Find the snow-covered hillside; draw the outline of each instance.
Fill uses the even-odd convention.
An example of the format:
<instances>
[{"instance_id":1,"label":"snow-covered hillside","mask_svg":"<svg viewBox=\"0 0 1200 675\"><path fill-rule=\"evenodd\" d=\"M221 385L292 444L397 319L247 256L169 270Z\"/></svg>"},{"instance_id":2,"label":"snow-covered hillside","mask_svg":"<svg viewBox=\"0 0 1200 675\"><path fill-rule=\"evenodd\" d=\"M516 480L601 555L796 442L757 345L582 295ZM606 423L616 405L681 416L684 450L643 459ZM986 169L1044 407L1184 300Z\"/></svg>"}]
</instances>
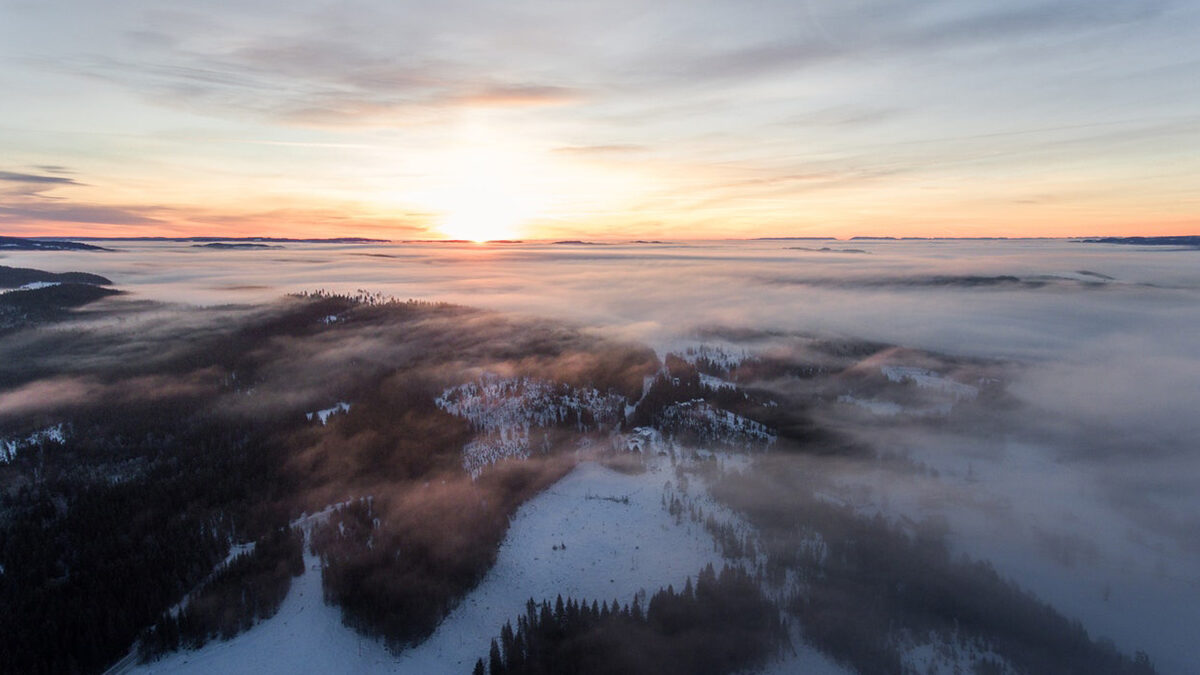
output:
<instances>
[{"instance_id":1,"label":"snow-covered hillside","mask_svg":"<svg viewBox=\"0 0 1200 675\"><path fill-rule=\"evenodd\" d=\"M701 399L673 404L664 409L660 415L664 426L677 431L688 431L694 433L699 440L707 442L731 443L772 444L776 439L775 433L765 425L712 405Z\"/></svg>"},{"instance_id":2,"label":"snow-covered hillside","mask_svg":"<svg viewBox=\"0 0 1200 675\"><path fill-rule=\"evenodd\" d=\"M474 382L470 382L448 389L436 399L437 405L445 411L468 420L478 431L502 433L520 431L527 435L531 427L547 427L573 421L578 431L611 427L620 421L625 402L621 396L603 393L591 388L578 389L569 386L531 378L504 378L492 375L486 375Z\"/></svg>"},{"instance_id":3,"label":"snow-covered hillside","mask_svg":"<svg viewBox=\"0 0 1200 675\"><path fill-rule=\"evenodd\" d=\"M889 381L898 383L911 382L922 388L929 389L943 393L957 400L972 399L978 396L979 391L978 387L961 383L944 377L930 370L922 368L907 366L886 365L881 367L881 372Z\"/></svg>"},{"instance_id":4,"label":"snow-covered hillside","mask_svg":"<svg viewBox=\"0 0 1200 675\"><path fill-rule=\"evenodd\" d=\"M602 393L592 388L578 389L565 385L529 378L505 378L486 374L478 380L447 389L435 401L439 408L469 421L479 435L463 448L463 467L475 478L489 465L506 458L527 458L540 439L531 430L566 424L580 431L614 429L622 422L626 401L622 396Z\"/></svg>"},{"instance_id":5,"label":"snow-covered hillside","mask_svg":"<svg viewBox=\"0 0 1200 675\"><path fill-rule=\"evenodd\" d=\"M589 461L581 464L563 479L520 508L499 551L496 563L478 587L459 604L426 642L394 656L378 642L361 636L341 624L339 609L323 603L318 559L306 553L306 572L295 581L278 614L227 642L214 642L198 650L173 653L156 662L123 670L130 673L408 673L423 675L469 673L476 659L484 656L503 623L522 613L527 600L553 599L558 596L628 602L639 592L651 593L670 584L679 588L709 562L720 568L721 557L704 525L672 516L662 504L667 484L676 478L666 459L651 463L647 471L639 474L621 473ZM844 673L820 655L798 644L797 652L772 665L769 672L782 674L803 666L807 673Z\"/></svg>"}]
</instances>

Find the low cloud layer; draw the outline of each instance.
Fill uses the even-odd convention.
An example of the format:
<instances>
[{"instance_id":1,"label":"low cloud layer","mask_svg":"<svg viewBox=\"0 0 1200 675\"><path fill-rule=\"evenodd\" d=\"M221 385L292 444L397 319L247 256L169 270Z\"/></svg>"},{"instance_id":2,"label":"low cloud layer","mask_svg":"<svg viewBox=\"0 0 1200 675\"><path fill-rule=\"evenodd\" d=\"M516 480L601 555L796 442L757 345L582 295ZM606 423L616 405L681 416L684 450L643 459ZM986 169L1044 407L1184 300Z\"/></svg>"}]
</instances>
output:
<instances>
[{"instance_id":1,"label":"low cloud layer","mask_svg":"<svg viewBox=\"0 0 1200 675\"><path fill-rule=\"evenodd\" d=\"M220 395L221 414L275 417L355 399L356 387L396 366L415 369L403 384L374 382L381 392L394 385L431 408L433 393L491 371L583 384L605 376L616 388L636 393L653 359L605 357L617 340L649 344L661 355L703 342L845 373L814 379L761 370L755 385L810 413L815 423L838 438L893 458L782 456L826 477L831 493L863 510L907 518L947 517L955 548L984 559L1127 649L1147 648L1167 666L1183 662L1175 633L1143 614L1156 608L1188 622L1195 612L1173 600L1193 584L1200 568L1197 452L1200 362L1196 252L1054 241L858 241L845 244L867 254L801 249L782 241L632 244L463 244L301 245L246 251L193 248L189 243L109 242L114 252L10 252L4 265L103 274L129 294L90 306L74 323L9 334L2 341L5 385L0 392L0 423L53 424L55 416L103 400L135 403L142 396ZM319 288L352 293L357 290L485 308L397 326L368 322L258 343L238 327L270 320L275 309L258 307L288 293ZM253 394L238 383L188 363L189 348L224 343L222 369L239 370L237 344L255 349ZM351 450L366 458L391 446L364 428L330 446L313 445L314 461L338 479ZM940 373L979 396L955 401L952 414L936 413L949 395L886 377L883 368L897 364ZM343 484L333 479L314 499L333 498ZM870 409L852 402L886 395L889 404ZM444 356L425 368L431 344ZM59 375L30 381L38 367ZM179 374L163 380L152 375L165 368Z\"/></svg>"}]
</instances>

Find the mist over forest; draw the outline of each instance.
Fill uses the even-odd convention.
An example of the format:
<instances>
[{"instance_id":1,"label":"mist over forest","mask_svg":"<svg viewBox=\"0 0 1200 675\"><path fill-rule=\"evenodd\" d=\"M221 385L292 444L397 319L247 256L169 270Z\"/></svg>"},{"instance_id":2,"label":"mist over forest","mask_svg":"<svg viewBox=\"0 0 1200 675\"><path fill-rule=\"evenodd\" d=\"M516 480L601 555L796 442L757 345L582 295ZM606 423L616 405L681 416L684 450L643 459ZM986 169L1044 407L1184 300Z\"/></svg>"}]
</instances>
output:
<instances>
[{"instance_id":1,"label":"mist over forest","mask_svg":"<svg viewBox=\"0 0 1200 675\"><path fill-rule=\"evenodd\" d=\"M131 672L186 672L183 654L214 669L225 645L261 644L310 580L343 631L378 647L380 663L403 672L556 672L602 662L593 672L1018 672L1197 672L1193 629L1200 621L1200 342L1200 274L1195 250L1052 240L738 241L622 243L282 243L268 249L199 248L183 242L102 242L107 250L6 251L0 294L0 566L0 671L101 672L120 661ZM700 547L655 578L644 538L581 529L583 540L610 539L627 577L570 568L557 592L494 608L468 630L480 594L520 583L499 577L510 560L579 555L576 539L525 540L524 527L580 481L583 507L650 514ZM425 656L453 630L465 645L453 661Z\"/></svg>"}]
</instances>

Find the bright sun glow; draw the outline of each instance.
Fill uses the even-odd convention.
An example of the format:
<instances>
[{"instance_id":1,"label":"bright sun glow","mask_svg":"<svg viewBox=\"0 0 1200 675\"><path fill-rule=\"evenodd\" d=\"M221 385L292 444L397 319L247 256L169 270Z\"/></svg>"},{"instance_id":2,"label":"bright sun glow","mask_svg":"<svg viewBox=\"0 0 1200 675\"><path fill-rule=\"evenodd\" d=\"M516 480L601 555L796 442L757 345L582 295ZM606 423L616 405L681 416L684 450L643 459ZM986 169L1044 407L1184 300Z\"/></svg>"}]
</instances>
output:
<instances>
[{"instance_id":1,"label":"bright sun glow","mask_svg":"<svg viewBox=\"0 0 1200 675\"><path fill-rule=\"evenodd\" d=\"M437 229L449 238L477 241L519 238L524 225L544 211L547 201L544 187L540 185L538 168L529 157L499 148L482 146L453 153L445 169L446 181L432 196L432 207L442 215L437 222Z\"/></svg>"},{"instance_id":2,"label":"bright sun glow","mask_svg":"<svg viewBox=\"0 0 1200 675\"><path fill-rule=\"evenodd\" d=\"M495 185L484 182L477 183L456 186L454 190L454 204L448 205L447 210L437 228L449 238L480 241L517 238L522 224L536 213L528 204L528 199L522 200L522 195L508 191L503 183Z\"/></svg>"}]
</instances>

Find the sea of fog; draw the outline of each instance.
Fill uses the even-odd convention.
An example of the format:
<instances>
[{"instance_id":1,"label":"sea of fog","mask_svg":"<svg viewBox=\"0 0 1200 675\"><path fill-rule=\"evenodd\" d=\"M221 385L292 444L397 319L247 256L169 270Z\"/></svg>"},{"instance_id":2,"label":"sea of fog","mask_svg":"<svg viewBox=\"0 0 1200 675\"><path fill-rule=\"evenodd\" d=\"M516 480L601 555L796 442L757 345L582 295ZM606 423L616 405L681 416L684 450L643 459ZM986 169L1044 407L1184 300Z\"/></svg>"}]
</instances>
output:
<instances>
[{"instance_id":1,"label":"sea of fog","mask_svg":"<svg viewBox=\"0 0 1200 675\"><path fill-rule=\"evenodd\" d=\"M867 339L930 352L923 365L971 360L994 364L1005 374L1009 402L970 425L913 423L816 410L817 418L862 442L910 457L940 471L935 482L847 464L839 479L865 508L914 519L935 514L948 518L956 548L981 558L1125 650L1146 649L1164 672L1195 672L1194 626L1200 625L1200 333L1200 250L1042 240L761 240L622 244L507 243L503 244L401 243L344 245L285 243L276 248L226 250L175 242L98 242L111 252L4 252L2 265L103 274L129 294L104 302L159 301L179 307L260 303L301 291L378 292L388 296L450 302L559 320L652 345L660 352L716 340L737 351L808 335Z\"/></svg>"},{"instance_id":2,"label":"sea of fog","mask_svg":"<svg viewBox=\"0 0 1200 675\"><path fill-rule=\"evenodd\" d=\"M664 345L698 327L721 325L760 329L835 333L963 354L1031 358L1099 358L1105 354L1157 352L1161 356L1195 356L1191 338L1200 290L1200 251L1045 240L966 241L962 240L762 240L643 244L473 244L429 243L360 245L284 244L276 248L241 250L215 249L178 242L97 242L113 252L0 252L0 264L102 273L136 298L204 305L261 302L288 293L321 288L345 293L363 289L396 297L442 301L557 318L616 331Z\"/></svg>"}]
</instances>

